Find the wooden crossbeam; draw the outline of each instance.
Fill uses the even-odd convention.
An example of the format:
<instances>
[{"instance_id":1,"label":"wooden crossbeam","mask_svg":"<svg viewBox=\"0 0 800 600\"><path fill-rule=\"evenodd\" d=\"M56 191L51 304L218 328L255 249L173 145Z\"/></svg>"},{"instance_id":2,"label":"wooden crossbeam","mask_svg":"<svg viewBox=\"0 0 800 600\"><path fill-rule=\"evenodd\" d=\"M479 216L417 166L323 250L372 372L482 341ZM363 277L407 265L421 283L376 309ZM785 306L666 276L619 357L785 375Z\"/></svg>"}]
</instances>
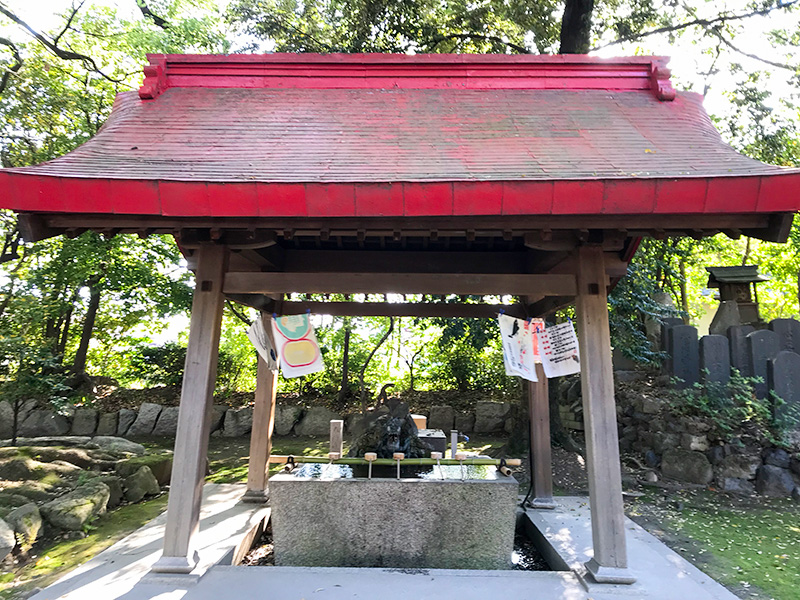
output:
<instances>
[{"instance_id":1,"label":"wooden crossbeam","mask_svg":"<svg viewBox=\"0 0 800 600\"><path fill-rule=\"evenodd\" d=\"M493 294L560 296L574 296L577 290L574 274L440 274L418 273L305 273L274 272L270 273L230 272L226 274L224 290L225 294L281 293L370 293L486 295Z\"/></svg>"},{"instance_id":2,"label":"wooden crossbeam","mask_svg":"<svg viewBox=\"0 0 800 600\"><path fill-rule=\"evenodd\" d=\"M402 317L495 318L500 311L519 318L526 318L526 313L523 305L448 303L407 303L355 302L285 301L282 305L280 315L302 314L309 311L315 314L323 314L335 316L389 316Z\"/></svg>"}]
</instances>

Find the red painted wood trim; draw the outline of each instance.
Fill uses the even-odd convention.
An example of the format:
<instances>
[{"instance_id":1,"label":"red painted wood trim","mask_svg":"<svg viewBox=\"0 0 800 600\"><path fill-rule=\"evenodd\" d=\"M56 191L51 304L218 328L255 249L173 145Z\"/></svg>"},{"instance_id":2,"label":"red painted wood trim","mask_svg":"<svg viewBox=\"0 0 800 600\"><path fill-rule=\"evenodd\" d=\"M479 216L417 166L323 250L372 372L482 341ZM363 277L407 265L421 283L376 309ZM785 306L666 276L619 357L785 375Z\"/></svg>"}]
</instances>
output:
<instances>
[{"instance_id":1,"label":"red painted wood trim","mask_svg":"<svg viewBox=\"0 0 800 600\"><path fill-rule=\"evenodd\" d=\"M155 99L166 89L175 87L230 88L273 88L362 89L374 88L437 89L566 89L651 90L660 100L672 100L676 94L669 81L670 71L665 68L668 58L647 56L604 59L580 55L549 56L529 55L452 55L330 54L326 55L280 53L257 55L147 55L151 63L144 67L145 80L138 93L142 99Z\"/></svg>"},{"instance_id":2,"label":"red painted wood trim","mask_svg":"<svg viewBox=\"0 0 800 600\"><path fill-rule=\"evenodd\" d=\"M299 184L242 182L225 184L196 182L124 180L103 178L89 179L36 176L0 170L1 208L28 212L159 215L169 217L336 217L363 216L409 217L420 216L578 215L713 214L737 214L800 211L800 174L673 179L649 179L639 178L598 180L514 181L403 183L317 183Z\"/></svg>"}]
</instances>

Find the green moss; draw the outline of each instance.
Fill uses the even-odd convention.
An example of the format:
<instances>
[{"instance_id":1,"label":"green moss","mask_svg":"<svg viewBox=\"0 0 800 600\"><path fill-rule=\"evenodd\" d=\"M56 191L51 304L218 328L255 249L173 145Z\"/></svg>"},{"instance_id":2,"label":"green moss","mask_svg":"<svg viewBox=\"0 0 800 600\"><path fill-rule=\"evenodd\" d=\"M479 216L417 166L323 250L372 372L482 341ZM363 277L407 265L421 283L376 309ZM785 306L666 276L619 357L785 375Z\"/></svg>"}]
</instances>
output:
<instances>
[{"instance_id":1,"label":"green moss","mask_svg":"<svg viewBox=\"0 0 800 600\"><path fill-rule=\"evenodd\" d=\"M0 447L0 459L3 459L19 457L32 457L32 452L30 447L24 446L7 446L5 447Z\"/></svg>"},{"instance_id":2,"label":"green moss","mask_svg":"<svg viewBox=\"0 0 800 600\"><path fill-rule=\"evenodd\" d=\"M128 477L136 473L144 466L148 467L158 479L166 483L168 480L172 462L172 454L162 453L157 453L134 457L121 461L116 464L116 473L122 477Z\"/></svg>"},{"instance_id":3,"label":"green moss","mask_svg":"<svg viewBox=\"0 0 800 600\"><path fill-rule=\"evenodd\" d=\"M163 495L150 501L129 505L99 517L93 524L91 533L81 540L58 540L38 549L34 560L6 576L0 582L0 599L7 599L22 590L50 585L65 572L71 570L94 556L155 517L166 508L167 496ZM17 581L20 585L12 588L9 584Z\"/></svg>"}]
</instances>

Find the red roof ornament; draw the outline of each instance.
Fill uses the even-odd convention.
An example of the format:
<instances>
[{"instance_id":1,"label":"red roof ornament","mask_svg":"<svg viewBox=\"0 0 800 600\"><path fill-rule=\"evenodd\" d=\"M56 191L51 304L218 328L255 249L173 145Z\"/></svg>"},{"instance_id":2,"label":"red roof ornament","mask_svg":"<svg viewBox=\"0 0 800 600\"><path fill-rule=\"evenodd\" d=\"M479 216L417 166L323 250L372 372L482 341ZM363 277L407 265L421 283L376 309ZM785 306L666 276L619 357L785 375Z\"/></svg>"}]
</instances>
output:
<instances>
[{"instance_id":1,"label":"red roof ornament","mask_svg":"<svg viewBox=\"0 0 800 600\"><path fill-rule=\"evenodd\" d=\"M139 97L144 100L157 98L167 87L166 74L166 57L162 55L150 55L150 64L143 67L143 71L145 78L142 85L139 90Z\"/></svg>"},{"instance_id":2,"label":"red roof ornament","mask_svg":"<svg viewBox=\"0 0 800 600\"><path fill-rule=\"evenodd\" d=\"M671 101L675 99L676 95L676 91L672 86L670 79L671 71L666 67L654 65L651 76L653 91L657 99L664 101Z\"/></svg>"}]
</instances>

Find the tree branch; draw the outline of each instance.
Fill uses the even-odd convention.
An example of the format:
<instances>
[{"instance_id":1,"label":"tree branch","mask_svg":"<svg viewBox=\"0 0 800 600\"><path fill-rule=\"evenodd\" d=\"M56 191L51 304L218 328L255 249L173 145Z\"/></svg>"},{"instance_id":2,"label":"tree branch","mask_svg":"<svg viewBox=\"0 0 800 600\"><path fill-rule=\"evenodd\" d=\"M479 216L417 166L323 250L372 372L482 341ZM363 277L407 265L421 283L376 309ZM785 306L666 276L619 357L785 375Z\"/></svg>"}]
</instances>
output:
<instances>
[{"instance_id":1,"label":"tree branch","mask_svg":"<svg viewBox=\"0 0 800 600\"><path fill-rule=\"evenodd\" d=\"M145 0L136 0L136 3L142 14L145 18L149 19L157 26L163 29L169 29L170 25L168 21L161 17L153 13L147 5Z\"/></svg>"},{"instance_id":2,"label":"tree branch","mask_svg":"<svg viewBox=\"0 0 800 600\"><path fill-rule=\"evenodd\" d=\"M780 2L775 5L753 10L745 13L733 14L722 14L712 19L696 18L686 22L662 27L621 37L614 41L590 49L593 51L631 41L639 40L654 35L679 31L696 26L710 27L757 16L764 16L778 9L787 9L798 4L800 0L793 0L786 2Z\"/></svg>"},{"instance_id":3,"label":"tree branch","mask_svg":"<svg viewBox=\"0 0 800 600\"><path fill-rule=\"evenodd\" d=\"M476 39L501 44L510 48L521 54L528 54L532 53L527 48L501 38L497 36L473 33L456 33L452 34L447 34L436 36L429 40L427 44L434 44L429 48L434 49L444 41L456 39L461 40L467 40Z\"/></svg>"},{"instance_id":4,"label":"tree branch","mask_svg":"<svg viewBox=\"0 0 800 600\"><path fill-rule=\"evenodd\" d=\"M12 54L14 60L14 64L5 69L0 79L0 95L4 91L11 76L19 71L23 64L23 60L16 45L10 40L0 36L0 44L8 47Z\"/></svg>"},{"instance_id":5,"label":"tree branch","mask_svg":"<svg viewBox=\"0 0 800 600\"><path fill-rule=\"evenodd\" d=\"M742 50L736 46L729 40L724 37L720 32L714 30L713 34L726 46L737 53L752 59L774 67L791 71L796 72L798 68L789 64L772 61Z\"/></svg>"},{"instance_id":6,"label":"tree branch","mask_svg":"<svg viewBox=\"0 0 800 600\"><path fill-rule=\"evenodd\" d=\"M71 13L67 19L66 23L62 29L53 39L53 43L57 44L66 32L70 29L75 17L82 7L85 1L86 0L81 0L77 7L73 3Z\"/></svg>"},{"instance_id":7,"label":"tree branch","mask_svg":"<svg viewBox=\"0 0 800 600\"><path fill-rule=\"evenodd\" d=\"M86 67L102 76L104 78L114 83L122 83L122 81L113 78L105 74L98 66L92 57L76 52L59 47L56 42L34 29L4 5L0 2L0 13L24 29L35 39L57 57L66 60L77 60L83 62ZM67 21L71 21L74 17L74 13ZM62 30L58 37L64 34Z\"/></svg>"},{"instance_id":8,"label":"tree branch","mask_svg":"<svg viewBox=\"0 0 800 600\"><path fill-rule=\"evenodd\" d=\"M235 316L246 325L249 326L248 327L252 325L252 321L249 319L242 313L236 309L234 305L231 301L226 299L226 304L231 312Z\"/></svg>"}]
</instances>

